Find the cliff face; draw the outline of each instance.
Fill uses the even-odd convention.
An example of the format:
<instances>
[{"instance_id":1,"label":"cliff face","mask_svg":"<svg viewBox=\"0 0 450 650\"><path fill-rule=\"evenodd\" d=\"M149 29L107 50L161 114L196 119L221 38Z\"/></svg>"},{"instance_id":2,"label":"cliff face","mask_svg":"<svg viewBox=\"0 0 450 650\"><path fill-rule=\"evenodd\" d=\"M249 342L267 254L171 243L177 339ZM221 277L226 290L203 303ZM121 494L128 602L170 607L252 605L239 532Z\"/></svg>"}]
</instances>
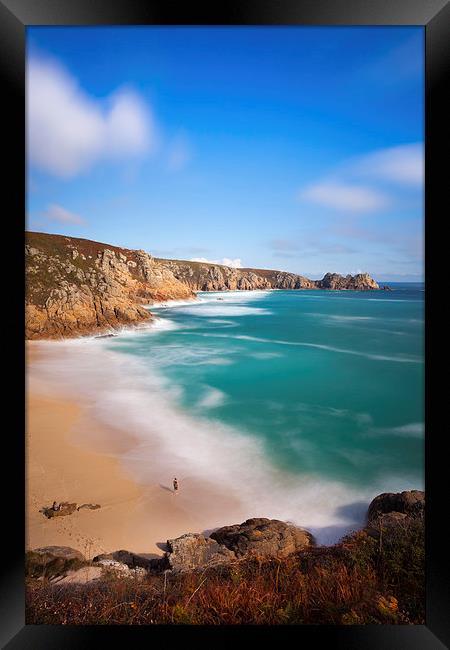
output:
<instances>
[{"instance_id":1,"label":"cliff face","mask_svg":"<svg viewBox=\"0 0 450 650\"><path fill-rule=\"evenodd\" d=\"M30 339L69 337L140 322L151 318L151 314L140 305L160 300L194 298L192 290L175 278L171 272L155 262L154 258L143 251L132 251L85 240L45 234L27 233L26 254L26 337Z\"/></svg>"},{"instance_id":2,"label":"cliff face","mask_svg":"<svg viewBox=\"0 0 450 650\"><path fill-rule=\"evenodd\" d=\"M158 263L172 272L175 277L195 291L243 290L266 289L318 289L341 290L375 290L380 288L376 281L367 274L362 274L342 276L338 274L327 273L322 280L311 280L303 276L287 272L263 269L235 268L204 263L157 259Z\"/></svg>"},{"instance_id":3,"label":"cliff face","mask_svg":"<svg viewBox=\"0 0 450 650\"><path fill-rule=\"evenodd\" d=\"M195 291L245 290L266 289L310 289L317 288L317 283L302 276L284 272L243 268L238 269L224 266L204 263L168 260L158 259L161 266L171 271L175 277Z\"/></svg>"},{"instance_id":4,"label":"cliff face","mask_svg":"<svg viewBox=\"0 0 450 650\"><path fill-rule=\"evenodd\" d=\"M272 289L313 289L366 290L379 289L378 284L367 274L341 276L337 274L326 274L322 280L311 280L303 276L280 271L244 268L240 269L205 263L157 259L142 250L131 250L82 239L39 233L27 232L26 237L26 337L30 339L67 337L102 331L147 320L152 316L142 305L164 300L194 298L196 291Z\"/></svg>"}]
</instances>

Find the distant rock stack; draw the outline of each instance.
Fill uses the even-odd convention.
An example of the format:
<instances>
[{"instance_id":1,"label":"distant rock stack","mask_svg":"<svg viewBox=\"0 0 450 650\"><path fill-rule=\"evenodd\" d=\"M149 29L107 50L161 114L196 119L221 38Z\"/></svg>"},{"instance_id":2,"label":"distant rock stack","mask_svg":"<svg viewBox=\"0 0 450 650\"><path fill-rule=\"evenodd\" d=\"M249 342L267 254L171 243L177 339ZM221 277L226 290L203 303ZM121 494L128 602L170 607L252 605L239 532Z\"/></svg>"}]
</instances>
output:
<instances>
[{"instance_id":1,"label":"distant rock stack","mask_svg":"<svg viewBox=\"0 0 450 650\"><path fill-rule=\"evenodd\" d=\"M376 290L380 289L378 283L367 273L358 274L354 276L350 275L345 276L345 277L335 273L327 273L322 280L318 281L318 287L323 289L338 290L353 290L357 291Z\"/></svg>"}]
</instances>

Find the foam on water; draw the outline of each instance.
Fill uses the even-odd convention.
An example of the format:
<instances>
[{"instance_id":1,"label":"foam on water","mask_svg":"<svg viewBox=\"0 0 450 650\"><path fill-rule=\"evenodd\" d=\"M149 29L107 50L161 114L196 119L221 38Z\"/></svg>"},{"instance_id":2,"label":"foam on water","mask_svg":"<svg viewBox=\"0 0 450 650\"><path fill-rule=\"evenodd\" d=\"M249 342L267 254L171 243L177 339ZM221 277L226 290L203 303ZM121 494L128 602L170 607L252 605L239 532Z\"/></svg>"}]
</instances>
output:
<instances>
[{"instance_id":1,"label":"foam on water","mask_svg":"<svg viewBox=\"0 0 450 650\"><path fill-rule=\"evenodd\" d=\"M333 315L329 315L329 318L340 321L348 321L352 322L356 321L360 321L375 320L375 318L370 316L353 316Z\"/></svg>"},{"instance_id":2,"label":"foam on water","mask_svg":"<svg viewBox=\"0 0 450 650\"><path fill-rule=\"evenodd\" d=\"M266 516L294 522L311 530L321 543L331 543L343 534L363 523L362 501L365 505L381 490L405 489L405 480L390 479L377 486L372 485L365 490L355 489L335 481L327 481L308 474L296 475L280 471L269 462L260 441L214 419L190 415L175 405L180 393L162 377L138 360L107 350L102 340L81 340L68 343L57 343L56 354L37 361L30 371L54 389L74 391L89 403L93 416L106 423L118 437L125 430L138 440L136 446L121 459L138 482L151 484L167 482L167 476L195 477L217 485L219 489L236 498L240 505L236 512L237 522L244 517ZM226 398L211 388L203 396L203 404L209 411ZM211 527L233 522L212 521ZM156 467L151 460L156 452L159 461Z\"/></svg>"},{"instance_id":3,"label":"foam on water","mask_svg":"<svg viewBox=\"0 0 450 650\"><path fill-rule=\"evenodd\" d=\"M209 387L204 387L203 395L199 400L196 406L201 409L206 408L212 408L223 405L226 401L227 397L225 393L215 388Z\"/></svg>"},{"instance_id":4,"label":"foam on water","mask_svg":"<svg viewBox=\"0 0 450 650\"><path fill-rule=\"evenodd\" d=\"M188 305L195 304L197 300L196 298L185 300L174 300L158 301L148 304L143 305L144 308L152 311L155 309L161 309L162 311L169 307L171 308Z\"/></svg>"},{"instance_id":5,"label":"foam on water","mask_svg":"<svg viewBox=\"0 0 450 650\"><path fill-rule=\"evenodd\" d=\"M47 343L56 353L36 363L40 378L62 391L78 392L96 417L108 423L112 436L130 432L138 443L121 459L136 479L144 484L167 483L168 477L198 478L235 499L236 507L227 521L212 516L209 527L239 522L248 517L262 516L290 520L311 530L321 543L329 543L362 524L368 503L377 493L422 487L418 462L423 431L418 388L421 380L420 309L414 305L378 304L362 296L351 298L328 292L315 296L302 292L254 292L199 293L196 301L151 308L158 317L153 325L109 339L88 338L64 343ZM409 336L393 338L389 329L368 329L380 320L386 328L388 319L396 320L396 329ZM309 298L320 300L313 307L323 318L311 319L304 310ZM332 330L326 321L336 324Z\"/></svg>"},{"instance_id":6,"label":"foam on water","mask_svg":"<svg viewBox=\"0 0 450 650\"><path fill-rule=\"evenodd\" d=\"M235 327L239 324L234 321L224 319L220 319L212 318L207 320L210 323L222 325L226 325L231 327Z\"/></svg>"},{"instance_id":7,"label":"foam on water","mask_svg":"<svg viewBox=\"0 0 450 650\"><path fill-rule=\"evenodd\" d=\"M394 436L423 439L425 434L425 430L424 423L420 422L413 422L398 427L382 428L370 429L367 433L367 435L376 436Z\"/></svg>"},{"instance_id":8,"label":"foam on water","mask_svg":"<svg viewBox=\"0 0 450 650\"><path fill-rule=\"evenodd\" d=\"M229 338L272 344L294 346L307 347L340 353L358 356L379 361L389 361L405 363L423 363L423 360L417 357L409 357L391 356L365 353L354 350L339 348L323 344L295 341L289 341L273 339L266 339L258 337L243 335L231 335L208 333L199 333L200 336L223 338Z\"/></svg>"},{"instance_id":9,"label":"foam on water","mask_svg":"<svg viewBox=\"0 0 450 650\"><path fill-rule=\"evenodd\" d=\"M173 321L169 319L165 318L166 319L160 318L154 318L154 319L150 326L150 330L155 330L157 331L166 330L164 331L178 329L179 325ZM134 330L130 330L130 335L132 331Z\"/></svg>"},{"instance_id":10,"label":"foam on water","mask_svg":"<svg viewBox=\"0 0 450 650\"><path fill-rule=\"evenodd\" d=\"M197 305L190 307L184 307L179 310L181 313L199 316L233 316L256 315L265 315L273 313L270 310L258 307L251 307L240 305L215 305L209 304L203 305Z\"/></svg>"}]
</instances>

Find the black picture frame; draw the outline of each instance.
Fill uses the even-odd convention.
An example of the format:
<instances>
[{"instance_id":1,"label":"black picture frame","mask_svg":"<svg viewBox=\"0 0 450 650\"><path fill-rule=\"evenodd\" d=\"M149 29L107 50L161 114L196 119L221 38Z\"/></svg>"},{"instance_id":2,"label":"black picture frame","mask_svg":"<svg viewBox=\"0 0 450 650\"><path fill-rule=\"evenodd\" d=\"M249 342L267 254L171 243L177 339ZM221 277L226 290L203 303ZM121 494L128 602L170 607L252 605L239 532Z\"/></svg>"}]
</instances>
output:
<instances>
[{"instance_id":1,"label":"black picture frame","mask_svg":"<svg viewBox=\"0 0 450 650\"><path fill-rule=\"evenodd\" d=\"M450 3L446 0L241 0L220 4L188 3L176 6L171 2L140 0L0 0L0 64L2 87L4 159L7 163L4 175L4 198L11 201L6 221L13 226L13 233L2 246L2 259L16 282L8 283L7 300L8 347L14 351L13 363L3 369L7 376L7 401L13 416L13 426L5 427L2 442L4 464L14 468L12 483L8 483L3 492L17 516L14 526L8 522L8 549L1 561L0 642L9 649L89 648L107 642L106 635L121 644L130 643L134 646L163 641L170 646L181 631L184 645L199 635L233 642L241 639L242 626L207 628L182 626L152 627L82 627L25 625L24 535L25 445L23 437L25 405L24 374L25 369L23 307L24 267L24 232L19 214L25 214L25 30L30 25L116 25L124 24L191 25L419 25L425 28L426 54L426 140L425 243L426 257L425 408L426 430L425 453L427 580L426 626L285 626L269 629L251 625L251 638L254 644L273 631L279 636L291 631L297 645L310 643L346 649L440 649L450 647L450 599L447 540L442 528L445 523L447 457L444 451L446 429L445 408L448 401L443 383L437 378L440 366L445 369L442 354L432 354L432 342L445 341L444 314L446 242L440 235L439 219L446 217L448 163L441 164L448 156L448 140L445 71L450 69Z\"/></svg>"}]
</instances>

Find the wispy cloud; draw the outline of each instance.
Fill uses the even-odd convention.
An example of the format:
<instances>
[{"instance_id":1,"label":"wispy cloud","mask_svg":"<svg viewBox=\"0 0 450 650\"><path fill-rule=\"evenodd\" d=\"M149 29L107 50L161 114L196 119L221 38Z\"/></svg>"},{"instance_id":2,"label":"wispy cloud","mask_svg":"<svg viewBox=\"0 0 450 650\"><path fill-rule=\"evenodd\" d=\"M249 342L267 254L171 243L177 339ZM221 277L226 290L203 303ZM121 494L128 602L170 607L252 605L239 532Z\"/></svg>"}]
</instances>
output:
<instances>
[{"instance_id":1,"label":"wispy cloud","mask_svg":"<svg viewBox=\"0 0 450 650\"><path fill-rule=\"evenodd\" d=\"M289 239L273 239L269 241L269 246L273 251L282 253L284 252L299 251L301 247L299 243L296 242Z\"/></svg>"},{"instance_id":2,"label":"wispy cloud","mask_svg":"<svg viewBox=\"0 0 450 650\"><path fill-rule=\"evenodd\" d=\"M407 192L416 191L424 186L424 156L423 143L415 142L377 150L344 161L330 171L328 175L305 187L298 194L297 198L339 211L357 214L365 214L384 210L397 204L402 197L403 202Z\"/></svg>"},{"instance_id":3,"label":"wispy cloud","mask_svg":"<svg viewBox=\"0 0 450 650\"><path fill-rule=\"evenodd\" d=\"M110 96L106 102L102 102L86 94L72 75L56 61L34 57L27 63L27 140L29 160L33 165L56 176L68 178L84 172L102 159L117 160L137 156L149 151L155 146L156 130L150 109L138 94L130 90L123 89Z\"/></svg>"},{"instance_id":4,"label":"wispy cloud","mask_svg":"<svg viewBox=\"0 0 450 650\"><path fill-rule=\"evenodd\" d=\"M424 180L424 148L422 143L410 143L412 144L401 145L376 151L357 159L353 164L353 173L374 179L381 179L390 182L422 187Z\"/></svg>"},{"instance_id":5,"label":"wispy cloud","mask_svg":"<svg viewBox=\"0 0 450 650\"><path fill-rule=\"evenodd\" d=\"M346 183L336 180L317 182L309 186L300 192L299 197L314 203L337 210L363 213L372 212L384 208L389 204L389 200L382 192L372 188L353 184Z\"/></svg>"},{"instance_id":6,"label":"wispy cloud","mask_svg":"<svg viewBox=\"0 0 450 650\"><path fill-rule=\"evenodd\" d=\"M286 258L296 258L320 255L345 255L357 252L355 249L340 242L330 240L328 236L324 234L322 238L313 237L309 234L307 235L295 235L290 239L276 239L270 240L268 244L275 257Z\"/></svg>"},{"instance_id":7,"label":"wispy cloud","mask_svg":"<svg viewBox=\"0 0 450 650\"><path fill-rule=\"evenodd\" d=\"M47 220L60 223L67 224L83 225L87 223L85 219L79 215L69 211L57 204L50 204L42 216Z\"/></svg>"},{"instance_id":8,"label":"wispy cloud","mask_svg":"<svg viewBox=\"0 0 450 650\"><path fill-rule=\"evenodd\" d=\"M240 258L235 258L233 259L225 257L219 260L212 260L202 257L192 258L190 261L206 263L213 264L218 264L227 266L235 268L242 268L242 263Z\"/></svg>"}]
</instances>

